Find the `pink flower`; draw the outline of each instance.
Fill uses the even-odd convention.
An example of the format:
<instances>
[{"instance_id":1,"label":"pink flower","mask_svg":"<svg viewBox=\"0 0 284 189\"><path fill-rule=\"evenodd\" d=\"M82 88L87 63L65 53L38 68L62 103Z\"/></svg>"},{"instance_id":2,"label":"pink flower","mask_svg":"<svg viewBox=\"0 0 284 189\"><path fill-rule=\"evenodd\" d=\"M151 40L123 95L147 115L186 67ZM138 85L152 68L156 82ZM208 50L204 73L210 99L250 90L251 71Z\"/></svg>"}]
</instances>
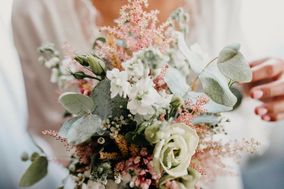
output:
<instances>
[{"instance_id":1,"label":"pink flower","mask_svg":"<svg viewBox=\"0 0 284 189\"><path fill-rule=\"evenodd\" d=\"M146 148L142 148L140 152L140 155L143 156L147 156L148 154L148 152Z\"/></svg>"}]
</instances>

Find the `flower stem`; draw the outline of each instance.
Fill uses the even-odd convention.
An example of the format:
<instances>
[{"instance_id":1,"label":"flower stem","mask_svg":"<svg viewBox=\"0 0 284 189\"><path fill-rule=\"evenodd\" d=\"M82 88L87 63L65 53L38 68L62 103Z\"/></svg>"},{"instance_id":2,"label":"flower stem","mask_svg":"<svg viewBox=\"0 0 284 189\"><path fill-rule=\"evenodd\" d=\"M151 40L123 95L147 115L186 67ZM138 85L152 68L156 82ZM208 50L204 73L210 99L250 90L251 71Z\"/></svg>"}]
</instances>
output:
<instances>
[{"instance_id":1,"label":"flower stem","mask_svg":"<svg viewBox=\"0 0 284 189\"><path fill-rule=\"evenodd\" d=\"M195 90L198 79L201 74L211 65L214 61L218 59L218 57L217 57L213 59L208 63L206 65L202 70L195 78L192 82L191 87L193 91Z\"/></svg>"}]
</instances>

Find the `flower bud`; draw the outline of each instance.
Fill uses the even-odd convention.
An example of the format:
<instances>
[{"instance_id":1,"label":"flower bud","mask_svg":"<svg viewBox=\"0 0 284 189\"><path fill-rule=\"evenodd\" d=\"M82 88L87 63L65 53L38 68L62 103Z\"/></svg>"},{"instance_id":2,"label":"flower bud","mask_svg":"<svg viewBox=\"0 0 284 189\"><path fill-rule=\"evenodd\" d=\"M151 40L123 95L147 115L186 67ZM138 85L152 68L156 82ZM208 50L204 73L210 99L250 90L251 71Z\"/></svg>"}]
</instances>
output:
<instances>
[{"instance_id":1,"label":"flower bud","mask_svg":"<svg viewBox=\"0 0 284 189\"><path fill-rule=\"evenodd\" d=\"M155 123L151 125L146 128L144 134L145 132L145 136L146 140L152 144L154 144L158 142L159 142L160 139L158 135L159 131L161 127L161 124L158 122Z\"/></svg>"},{"instance_id":2,"label":"flower bud","mask_svg":"<svg viewBox=\"0 0 284 189\"><path fill-rule=\"evenodd\" d=\"M21 158L22 161L26 161L29 160L29 154L27 152L23 152L25 153L22 153Z\"/></svg>"},{"instance_id":3,"label":"flower bud","mask_svg":"<svg viewBox=\"0 0 284 189\"><path fill-rule=\"evenodd\" d=\"M39 157L40 155L36 152L35 152L31 155L31 159L30 157L31 161L33 161Z\"/></svg>"},{"instance_id":4,"label":"flower bud","mask_svg":"<svg viewBox=\"0 0 284 189\"><path fill-rule=\"evenodd\" d=\"M178 108L184 103L182 99L176 96L174 97L173 97L170 103L171 106L176 109Z\"/></svg>"},{"instance_id":5,"label":"flower bud","mask_svg":"<svg viewBox=\"0 0 284 189\"><path fill-rule=\"evenodd\" d=\"M91 68L93 73L95 73L97 75L101 75L105 74L105 72L106 66L103 60L102 60L97 57L90 55L88 57L87 55L87 60L89 64L89 65Z\"/></svg>"},{"instance_id":6,"label":"flower bud","mask_svg":"<svg viewBox=\"0 0 284 189\"><path fill-rule=\"evenodd\" d=\"M75 61L76 61L82 65L83 66L89 66L88 59L87 61L87 56L83 55L79 55L75 57L74 56Z\"/></svg>"},{"instance_id":7,"label":"flower bud","mask_svg":"<svg viewBox=\"0 0 284 189\"><path fill-rule=\"evenodd\" d=\"M80 80L85 78L86 76L84 72L80 71L77 72L73 73L70 74L74 77L74 78Z\"/></svg>"}]
</instances>

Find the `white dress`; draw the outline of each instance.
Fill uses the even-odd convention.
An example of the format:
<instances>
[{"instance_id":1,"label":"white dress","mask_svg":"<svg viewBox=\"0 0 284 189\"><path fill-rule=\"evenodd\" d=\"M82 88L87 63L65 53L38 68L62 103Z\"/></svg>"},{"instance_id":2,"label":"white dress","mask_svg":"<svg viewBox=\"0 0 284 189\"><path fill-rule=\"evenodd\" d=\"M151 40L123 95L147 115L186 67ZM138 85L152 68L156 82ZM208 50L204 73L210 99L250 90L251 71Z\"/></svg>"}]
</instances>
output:
<instances>
[{"instance_id":1,"label":"white dress","mask_svg":"<svg viewBox=\"0 0 284 189\"><path fill-rule=\"evenodd\" d=\"M22 162L20 157L23 152L28 152L29 154L37 150L31 140L26 130L27 116L27 111L24 86L21 68L16 50L13 43L11 20L12 0L7 0L0 3L0 49L0 118L0 164L0 188L7 189L17 189L21 174L23 174L29 163ZM51 174L59 170L57 166L51 165L50 170L51 175L46 179L33 187L31 188L38 188L47 189L54 188L61 183L56 177L59 175Z\"/></svg>"},{"instance_id":2,"label":"white dress","mask_svg":"<svg viewBox=\"0 0 284 189\"><path fill-rule=\"evenodd\" d=\"M29 121L29 126L33 128L41 126L41 129L50 127L55 128L61 121L61 115L62 111L57 102L57 96L56 87L48 82L49 78L49 72L42 66L37 63L36 48L45 42L50 42L55 43L59 48L65 42L71 44L75 49L83 51L89 49L96 31L94 18L96 11L91 8L90 1L86 0L79 1L71 0L60 1L56 0L15 0L13 20L14 34L17 48L20 55L23 68L27 91L30 118ZM234 42L238 42L242 43L239 19L240 0L197 0L197 19L193 28L191 42L198 42L207 51L216 56L220 49L226 45ZM255 127L259 128L261 123L253 114L253 108L256 103L245 98L245 102L236 112L227 114L233 122L228 126L230 135L234 138L250 137L257 133L256 138L262 140L263 135L255 132ZM238 189L242 188L241 184L240 177L222 177L210 188L223 189L223 188Z\"/></svg>"}]
</instances>

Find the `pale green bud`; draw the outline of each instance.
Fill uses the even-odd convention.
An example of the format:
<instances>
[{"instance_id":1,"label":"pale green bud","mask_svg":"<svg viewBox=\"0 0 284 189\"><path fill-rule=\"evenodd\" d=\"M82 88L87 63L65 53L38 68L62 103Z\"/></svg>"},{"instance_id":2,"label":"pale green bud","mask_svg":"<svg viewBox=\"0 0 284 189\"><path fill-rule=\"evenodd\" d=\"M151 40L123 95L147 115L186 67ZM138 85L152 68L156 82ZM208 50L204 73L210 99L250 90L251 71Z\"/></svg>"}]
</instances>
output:
<instances>
[{"instance_id":1,"label":"pale green bud","mask_svg":"<svg viewBox=\"0 0 284 189\"><path fill-rule=\"evenodd\" d=\"M151 125L146 128L144 134L145 132L145 136L146 140L152 144L156 144L155 143L159 142L160 139L159 134L158 135L161 125L160 123L155 123Z\"/></svg>"},{"instance_id":2,"label":"pale green bud","mask_svg":"<svg viewBox=\"0 0 284 189\"><path fill-rule=\"evenodd\" d=\"M91 68L92 72L96 74L97 75L101 75L105 74L106 66L104 62L104 61L97 57L90 55L88 57L87 55L87 60L89 64L89 65Z\"/></svg>"},{"instance_id":3,"label":"pale green bud","mask_svg":"<svg viewBox=\"0 0 284 189\"><path fill-rule=\"evenodd\" d=\"M177 109L178 108L182 105L184 104L182 103L184 103L182 99L176 96L174 96L171 101L170 104L173 108Z\"/></svg>"},{"instance_id":4,"label":"pale green bud","mask_svg":"<svg viewBox=\"0 0 284 189\"><path fill-rule=\"evenodd\" d=\"M22 161L26 161L29 160L29 154L27 152L23 152L25 153L22 153L21 158Z\"/></svg>"}]
</instances>

